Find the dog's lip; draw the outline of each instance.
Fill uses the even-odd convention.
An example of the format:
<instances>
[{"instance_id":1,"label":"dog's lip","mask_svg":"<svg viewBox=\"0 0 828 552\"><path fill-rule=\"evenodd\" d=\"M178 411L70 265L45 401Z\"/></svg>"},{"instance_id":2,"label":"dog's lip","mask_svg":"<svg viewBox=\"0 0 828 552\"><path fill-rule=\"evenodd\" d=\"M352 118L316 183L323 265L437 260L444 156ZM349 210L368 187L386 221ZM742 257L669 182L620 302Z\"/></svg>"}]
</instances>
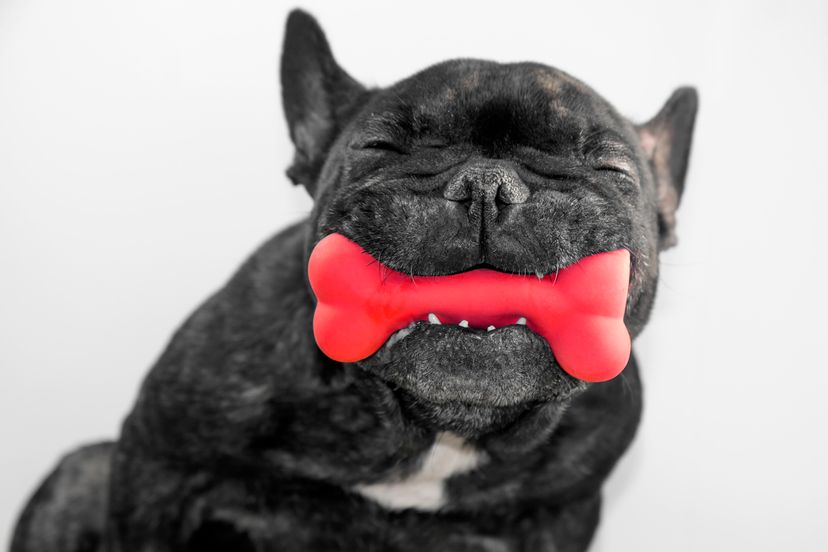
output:
<instances>
[{"instance_id":1,"label":"dog's lip","mask_svg":"<svg viewBox=\"0 0 828 552\"><path fill-rule=\"evenodd\" d=\"M568 265L558 266L543 268L538 267L532 268L515 267L509 268L496 265L485 262L481 262L456 270L430 274L413 274L413 276L451 276L479 270L490 271L513 276L525 277L532 276L542 279L548 276L553 276ZM389 263L389 268L394 268ZM575 262L568 264L575 264Z\"/></svg>"},{"instance_id":2,"label":"dog's lip","mask_svg":"<svg viewBox=\"0 0 828 552\"><path fill-rule=\"evenodd\" d=\"M372 356L357 363L364 369L385 379L395 388L402 389L431 404L459 404L484 408L510 408L538 401L565 400L576 390L587 384L571 377L562 370L545 339L525 326L510 325L491 332L454 325L434 325L419 320L399 330ZM435 347L463 351L467 361L479 349L481 356L471 363L422 364L420 354L424 347L430 349ZM521 356L517 349L511 354L502 347L504 343L512 343L523 351L534 351L529 364L514 364L514 358ZM494 358L488 355L494 351L498 352Z\"/></svg>"},{"instance_id":3,"label":"dog's lip","mask_svg":"<svg viewBox=\"0 0 828 552\"><path fill-rule=\"evenodd\" d=\"M461 332L470 337L477 339L483 339L488 337L494 332L499 331L510 327L521 328L535 335L540 339L546 340L541 336L527 327L527 322L525 317L519 317L514 324L500 325L502 326L489 325L484 328L468 325L464 325L465 319L455 323L434 322L429 320L414 320L407 326L392 333L388 338L381 349L390 349L406 338L419 326L432 325L442 326L445 331L450 332L456 331ZM437 316L433 313L429 313L430 316Z\"/></svg>"}]
</instances>

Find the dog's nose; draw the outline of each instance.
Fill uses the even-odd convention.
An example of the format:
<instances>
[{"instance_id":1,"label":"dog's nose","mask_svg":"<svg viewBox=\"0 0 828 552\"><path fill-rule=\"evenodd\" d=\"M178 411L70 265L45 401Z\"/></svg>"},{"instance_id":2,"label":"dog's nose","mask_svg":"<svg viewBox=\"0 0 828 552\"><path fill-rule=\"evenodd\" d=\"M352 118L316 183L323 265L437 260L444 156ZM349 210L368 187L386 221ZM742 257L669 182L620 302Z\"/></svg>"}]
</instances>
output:
<instances>
[{"instance_id":1,"label":"dog's nose","mask_svg":"<svg viewBox=\"0 0 828 552\"><path fill-rule=\"evenodd\" d=\"M496 216L499 209L507 205L524 203L529 197L531 191L522 181L512 166L505 163L496 162L485 164L476 163L462 168L445 187L443 194L445 199L467 204L470 218L484 217L484 219Z\"/></svg>"}]
</instances>

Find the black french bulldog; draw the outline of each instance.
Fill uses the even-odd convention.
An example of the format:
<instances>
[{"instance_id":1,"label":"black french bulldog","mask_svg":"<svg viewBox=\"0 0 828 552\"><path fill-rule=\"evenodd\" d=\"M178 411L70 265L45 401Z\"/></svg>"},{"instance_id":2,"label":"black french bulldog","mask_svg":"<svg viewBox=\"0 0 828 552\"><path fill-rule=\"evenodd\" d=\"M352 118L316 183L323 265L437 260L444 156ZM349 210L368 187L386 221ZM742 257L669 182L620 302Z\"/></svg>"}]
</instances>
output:
<instances>
[{"instance_id":1,"label":"black french bulldog","mask_svg":"<svg viewBox=\"0 0 828 552\"><path fill-rule=\"evenodd\" d=\"M281 69L284 106L296 152L288 176L316 199L310 218L279 233L254 253L227 285L190 316L151 371L117 442L89 446L66 456L36 493L21 516L11 548L13 552L276 550L285 551L581 551L587 549L599 519L601 485L634 436L641 412L641 387L634 357L619 378L593 385L573 379L560 369L546 341L521 324L490 331L421 322L363 362L341 365L320 354L311 332L314 298L305 279L309 250L326 234L341 232L390 268L414 275L447 275L482 267L518 274L548 274L597 252L626 248L633 259L625 323L634 338L647 321L656 291L659 252L674 243L675 215L683 187L697 105L695 90L679 88L656 117L642 126L633 125L587 86L561 71L539 64L457 60L440 63L385 89L365 89L336 64L320 27L310 15L296 10L288 18Z\"/></svg>"}]
</instances>

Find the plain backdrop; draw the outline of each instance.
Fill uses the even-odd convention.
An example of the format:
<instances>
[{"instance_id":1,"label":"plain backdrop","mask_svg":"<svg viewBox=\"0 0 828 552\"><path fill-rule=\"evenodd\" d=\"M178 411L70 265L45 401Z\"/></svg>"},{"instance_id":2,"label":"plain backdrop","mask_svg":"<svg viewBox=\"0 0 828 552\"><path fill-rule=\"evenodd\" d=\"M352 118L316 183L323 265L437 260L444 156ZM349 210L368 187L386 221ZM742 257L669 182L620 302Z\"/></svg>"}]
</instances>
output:
<instances>
[{"instance_id":1,"label":"plain backdrop","mask_svg":"<svg viewBox=\"0 0 828 552\"><path fill-rule=\"evenodd\" d=\"M825 529L828 454L826 236L828 187L828 2L781 1L461 2L305 2L301 4L319 18L342 66L367 85L386 85L448 57L476 57L507 61L536 60L560 67L586 81L637 122L652 116L677 85L693 84L700 90L701 106L687 187L679 218L679 246L662 257L663 276L654 316L636 346L645 377L646 407L638 438L607 484L603 519L593 548L597 551L815 551L828 549ZM292 152L281 110L276 73L287 3L271 2L153 1L149 2L0 0L0 459L0 547L5 545L20 507L60 455L78 444L115 437L144 375L182 319L231 274L248 253L273 232L309 213L310 199L283 176Z\"/></svg>"}]
</instances>

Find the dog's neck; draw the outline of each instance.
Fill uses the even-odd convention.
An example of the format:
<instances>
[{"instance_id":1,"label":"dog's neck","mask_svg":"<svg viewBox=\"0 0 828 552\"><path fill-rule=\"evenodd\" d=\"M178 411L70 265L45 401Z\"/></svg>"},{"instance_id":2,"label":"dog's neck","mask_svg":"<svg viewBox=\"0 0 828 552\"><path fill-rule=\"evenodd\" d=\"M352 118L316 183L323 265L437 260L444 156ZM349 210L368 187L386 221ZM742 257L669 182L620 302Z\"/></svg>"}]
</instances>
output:
<instances>
[{"instance_id":1,"label":"dog's neck","mask_svg":"<svg viewBox=\"0 0 828 552\"><path fill-rule=\"evenodd\" d=\"M486 455L477 448L455 434L448 432L441 432L437 436L433 444L422 457L416 470L403 476L392 476L378 482L358 485L353 488L358 493L390 510L413 509L423 511L435 511L443 507L447 503L446 482L452 476L469 472L487 461Z\"/></svg>"}]
</instances>

